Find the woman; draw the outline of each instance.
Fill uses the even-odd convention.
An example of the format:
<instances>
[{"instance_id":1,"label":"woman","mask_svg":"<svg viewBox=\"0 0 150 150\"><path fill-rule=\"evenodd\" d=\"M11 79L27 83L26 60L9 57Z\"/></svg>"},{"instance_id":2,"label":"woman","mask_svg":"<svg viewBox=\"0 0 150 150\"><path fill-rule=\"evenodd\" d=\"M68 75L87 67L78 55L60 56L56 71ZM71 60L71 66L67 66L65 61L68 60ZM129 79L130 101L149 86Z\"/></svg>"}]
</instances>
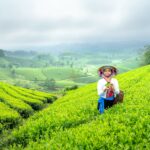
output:
<instances>
[{"instance_id":1,"label":"woman","mask_svg":"<svg viewBox=\"0 0 150 150\"><path fill-rule=\"evenodd\" d=\"M112 107L114 100L114 99L116 96L117 93L118 95L120 91L119 89L118 80L114 78L112 78L113 76L117 74L117 69L115 67L111 66L103 66L98 69L99 76L103 78L101 79L99 79L97 86L98 95L100 96L98 100L98 104L97 109L98 109L100 113L104 113L104 109L107 109L108 107Z\"/></svg>"}]
</instances>

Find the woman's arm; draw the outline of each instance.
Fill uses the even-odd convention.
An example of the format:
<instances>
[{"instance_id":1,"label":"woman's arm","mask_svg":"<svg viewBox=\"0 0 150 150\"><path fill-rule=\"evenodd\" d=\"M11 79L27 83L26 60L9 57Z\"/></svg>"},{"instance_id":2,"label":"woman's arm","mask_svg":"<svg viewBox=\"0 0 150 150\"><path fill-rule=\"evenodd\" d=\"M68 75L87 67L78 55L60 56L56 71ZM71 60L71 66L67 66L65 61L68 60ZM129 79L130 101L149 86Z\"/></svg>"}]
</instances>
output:
<instances>
[{"instance_id":1,"label":"woman's arm","mask_svg":"<svg viewBox=\"0 0 150 150\"><path fill-rule=\"evenodd\" d=\"M104 94L105 90L106 92L107 87L104 86L103 88L102 80L99 80L97 84L97 91L99 96Z\"/></svg>"}]
</instances>

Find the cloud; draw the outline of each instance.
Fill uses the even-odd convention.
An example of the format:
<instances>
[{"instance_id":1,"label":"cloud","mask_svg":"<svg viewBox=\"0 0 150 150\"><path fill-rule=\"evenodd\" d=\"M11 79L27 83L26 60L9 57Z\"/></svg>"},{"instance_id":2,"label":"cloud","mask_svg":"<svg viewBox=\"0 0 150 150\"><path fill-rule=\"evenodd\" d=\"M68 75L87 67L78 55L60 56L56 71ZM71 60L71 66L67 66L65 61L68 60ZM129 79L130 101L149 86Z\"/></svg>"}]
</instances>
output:
<instances>
[{"instance_id":1,"label":"cloud","mask_svg":"<svg viewBox=\"0 0 150 150\"><path fill-rule=\"evenodd\" d=\"M56 1L48 0L25 0L27 1L14 0L8 1L10 0L0 0L0 42L1 48L12 48L23 47L27 45L31 46L38 45L44 45L60 43L88 42L101 41L134 41L138 40L143 41L143 40L148 41L150 38L150 21L148 17L149 13L150 1L146 0L131 0L133 1L125 0L120 1L118 0L79 0L54 0Z\"/></svg>"}]
</instances>

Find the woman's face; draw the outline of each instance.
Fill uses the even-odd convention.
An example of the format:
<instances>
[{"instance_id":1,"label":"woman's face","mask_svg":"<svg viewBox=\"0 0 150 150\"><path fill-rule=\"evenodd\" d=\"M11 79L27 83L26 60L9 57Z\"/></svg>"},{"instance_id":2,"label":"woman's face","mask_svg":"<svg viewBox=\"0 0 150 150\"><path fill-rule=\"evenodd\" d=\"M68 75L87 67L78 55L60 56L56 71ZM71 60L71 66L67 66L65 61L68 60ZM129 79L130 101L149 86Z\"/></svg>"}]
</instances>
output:
<instances>
[{"instance_id":1,"label":"woman's face","mask_svg":"<svg viewBox=\"0 0 150 150\"><path fill-rule=\"evenodd\" d=\"M111 69L107 68L109 69L105 69L103 73L104 75L104 76L108 77L111 76L112 72L111 73Z\"/></svg>"}]
</instances>

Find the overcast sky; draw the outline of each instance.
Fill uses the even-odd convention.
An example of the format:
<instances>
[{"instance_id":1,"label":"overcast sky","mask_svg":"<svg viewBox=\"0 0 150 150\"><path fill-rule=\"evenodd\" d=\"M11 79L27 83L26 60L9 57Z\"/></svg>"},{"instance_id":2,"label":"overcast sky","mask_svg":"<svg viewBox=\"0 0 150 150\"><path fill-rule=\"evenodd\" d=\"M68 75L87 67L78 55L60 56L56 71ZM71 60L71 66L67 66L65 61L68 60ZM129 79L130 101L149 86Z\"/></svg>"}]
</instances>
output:
<instances>
[{"instance_id":1,"label":"overcast sky","mask_svg":"<svg viewBox=\"0 0 150 150\"><path fill-rule=\"evenodd\" d=\"M150 0L23 0L0 0L0 48L6 49L17 48L30 47L34 46L51 45L63 43L78 43L109 41L146 41L150 42L150 19L149 15L150 11Z\"/></svg>"}]
</instances>

